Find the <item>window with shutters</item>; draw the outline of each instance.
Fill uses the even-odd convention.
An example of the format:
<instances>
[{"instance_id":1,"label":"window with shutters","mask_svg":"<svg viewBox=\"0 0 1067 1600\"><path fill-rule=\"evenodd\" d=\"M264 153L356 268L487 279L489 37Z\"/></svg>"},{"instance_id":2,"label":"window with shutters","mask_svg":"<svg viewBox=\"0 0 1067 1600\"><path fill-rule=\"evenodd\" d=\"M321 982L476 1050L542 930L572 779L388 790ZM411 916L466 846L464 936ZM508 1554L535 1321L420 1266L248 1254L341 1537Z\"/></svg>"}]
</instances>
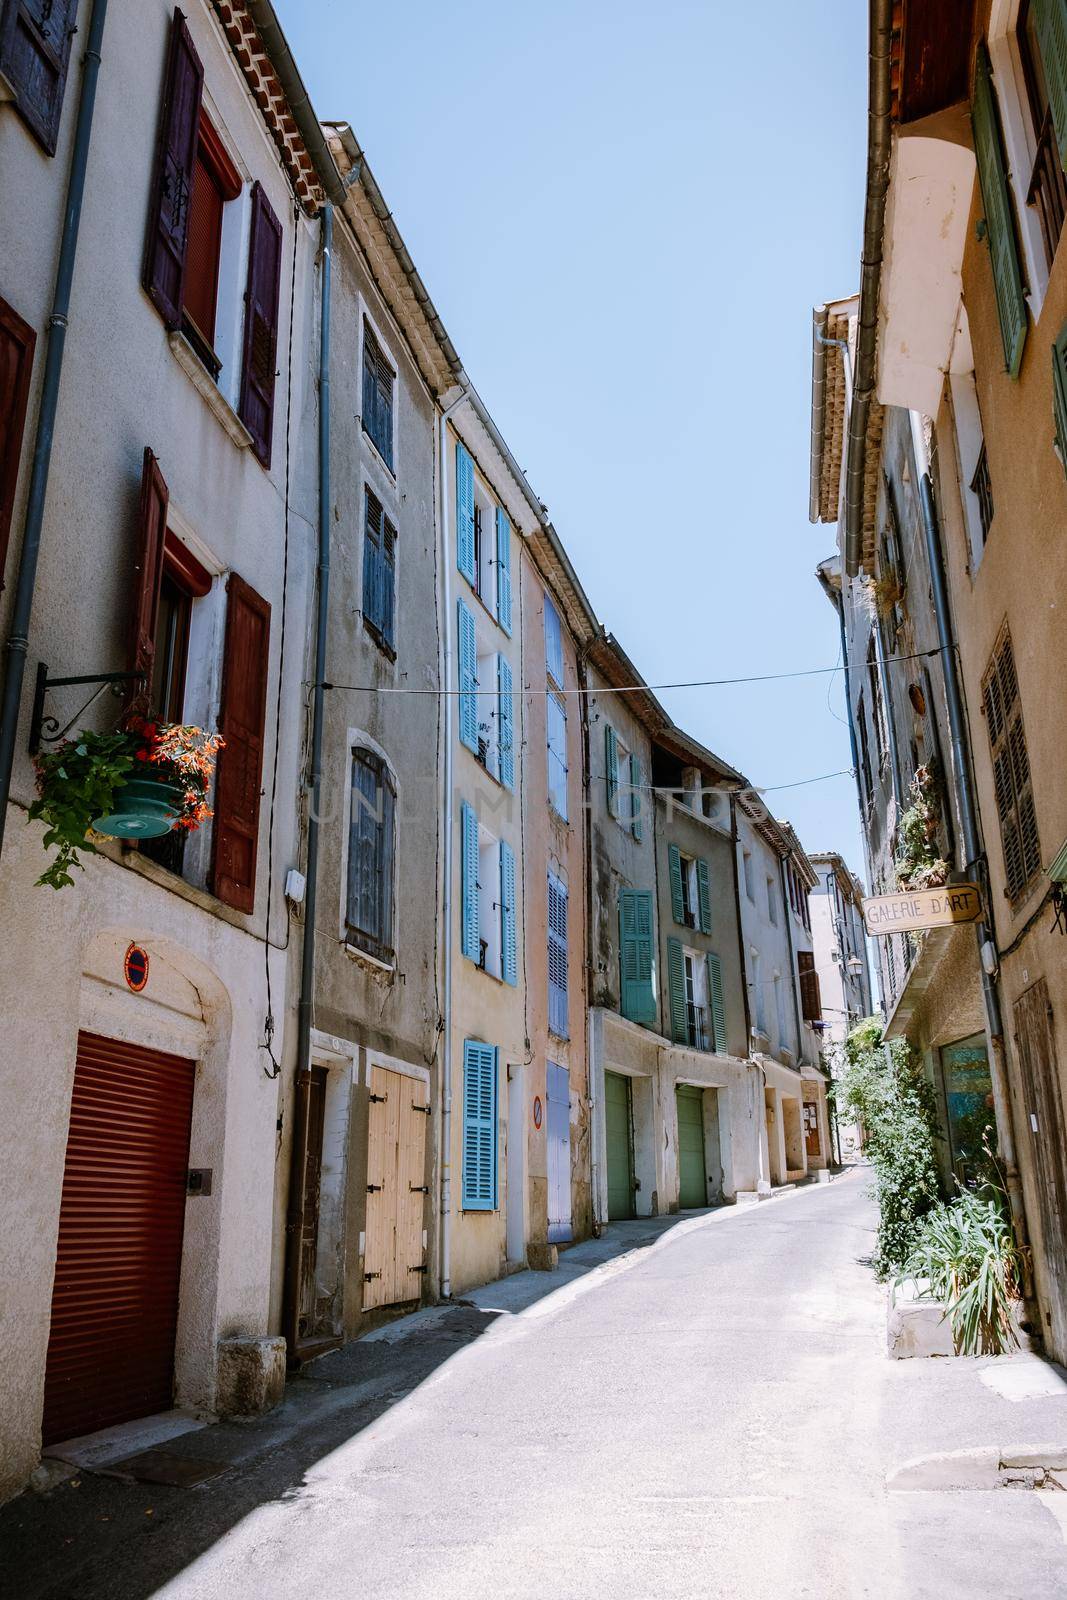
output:
<instances>
[{"instance_id":1,"label":"window with shutters","mask_svg":"<svg viewBox=\"0 0 1067 1600\"><path fill-rule=\"evenodd\" d=\"M1000 58L1005 71L998 70L996 89L988 48L980 43L977 53L971 107L974 143L984 215L980 230L988 246L1006 370L1011 377L1018 376L1028 329L1026 288L1002 113L1016 98L1012 87L1010 62ZM999 92L1006 86L1009 92L1006 98Z\"/></svg>"},{"instance_id":2,"label":"window with shutters","mask_svg":"<svg viewBox=\"0 0 1067 1600\"><path fill-rule=\"evenodd\" d=\"M396 369L387 357L367 318L363 317L362 327L363 348L362 363L362 424L363 430L391 472L395 472L394 459L394 426Z\"/></svg>"},{"instance_id":3,"label":"window with shutters","mask_svg":"<svg viewBox=\"0 0 1067 1600\"><path fill-rule=\"evenodd\" d=\"M240 227L241 178L217 131L205 112L201 109L189 207L182 318L182 329L213 378L220 380L223 360L216 352L220 270L224 229L229 232Z\"/></svg>"},{"instance_id":4,"label":"window with shutters","mask_svg":"<svg viewBox=\"0 0 1067 1600\"><path fill-rule=\"evenodd\" d=\"M1067 210L1067 189L1060 142L1067 129L1061 112L1058 136L1049 81L1057 91L1067 67L1067 22L1059 0L1021 0L1016 23L1016 37L1025 92L1023 110L1027 114L1034 157L1025 198L1037 217L1047 268L1051 269ZM1051 75L1046 69L1045 51L1053 53L1048 65L1053 69Z\"/></svg>"},{"instance_id":5,"label":"window with shutters","mask_svg":"<svg viewBox=\"0 0 1067 1600\"><path fill-rule=\"evenodd\" d=\"M668 981L671 1016L671 1032L673 1041L697 1050L708 1051L713 1047L712 1019L708 1000L708 970L705 958L699 952L682 946L680 940L668 939Z\"/></svg>"},{"instance_id":6,"label":"window with shutters","mask_svg":"<svg viewBox=\"0 0 1067 1600\"><path fill-rule=\"evenodd\" d=\"M874 793L867 724L863 696L861 695L857 703L855 718L855 725L860 744L862 801L868 820L873 806Z\"/></svg>"},{"instance_id":7,"label":"window with shutters","mask_svg":"<svg viewBox=\"0 0 1067 1600\"><path fill-rule=\"evenodd\" d=\"M498 1051L496 1046L469 1039L464 1042L463 1063L463 1136L461 1193L463 1209L490 1211L497 1208L497 1107Z\"/></svg>"},{"instance_id":8,"label":"window with shutters","mask_svg":"<svg viewBox=\"0 0 1067 1600\"><path fill-rule=\"evenodd\" d=\"M547 882L548 894L548 1020L550 1032L564 1039L569 1037L568 1014L568 890L561 880L550 871Z\"/></svg>"},{"instance_id":9,"label":"window with shutters","mask_svg":"<svg viewBox=\"0 0 1067 1600\"><path fill-rule=\"evenodd\" d=\"M488 612L495 617L496 607L496 504L482 486L481 482L476 480L474 503L474 574L472 586Z\"/></svg>"},{"instance_id":10,"label":"window with shutters","mask_svg":"<svg viewBox=\"0 0 1067 1600\"><path fill-rule=\"evenodd\" d=\"M385 514L381 502L369 487L364 487L363 603L362 608L364 625L379 646L394 660L397 531L393 524Z\"/></svg>"},{"instance_id":11,"label":"window with shutters","mask_svg":"<svg viewBox=\"0 0 1067 1600\"><path fill-rule=\"evenodd\" d=\"M0 72L8 85L19 114L49 156L55 155L73 38L76 31L78 0L7 0L0 8Z\"/></svg>"},{"instance_id":12,"label":"window with shutters","mask_svg":"<svg viewBox=\"0 0 1067 1600\"><path fill-rule=\"evenodd\" d=\"M512 585L511 522L502 505L498 504L475 470L472 457L460 441L456 442L456 498L457 566L492 617L509 637L512 631Z\"/></svg>"},{"instance_id":13,"label":"window with shutters","mask_svg":"<svg viewBox=\"0 0 1067 1600\"><path fill-rule=\"evenodd\" d=\"M394 919L395 841L395 783L391 772L379 753L357 745L351 753L346 899L346 942L390 967L395 961Z\"/></svg>"},{"instance_id":14,"label":"window with shutters","mask_svg":"<svg viewBox=\"0 0 1067 1600\"><path fill-rule=\"evenodd\" d=\"M1041 869L1041 857L1030 768L1012 642L1007 628L1000 636L983 680L983 706L993 766L994 789L1001 834L1007 897L1015 904L1027 893Z\"/></svg>"},{"instance_id":15,"label":"window with shutters","mask_svg":"<svg viewBox=\"0 0 1067 1600\"><path fill-rule=\"evenodd\" d=\"M607 801L609 812L623 828L632 833L635 816L634 803L636 793L633 780L634 760L628 747L610 724L605 724L605 780ZM636 815L640 818L640 807Z\"/></svg>"},{"instance_id":16,"label":"window with shutters","mask_svg":"<svg viewBox=\"0 0 1067 1600\"><path fill-rule=\"evenodd\" d=\"M461 873L462 953L482 970L511 985L517 984L518 966L518 917L516 859L514 851L507 842L496 837L480 823L475 809L466 801L461 808L462 847Z\"/></svg>"},{"instance_id":17,"label":"window with shutters","mask_svg":"<svg viewBox=\"0 0 1067 1600\"><path fill-rule=\"evenodd\" d=\"M32 365L36 338L35 332L4 300L0 298L0 591L4 586L4 572L20 464Z\"/></svg>"},{"instance_id":18,"label":"window with shutters","mask_svg":"<svg viewBox=\"0 0 1067 1600\"><path fill-rule=\"evenodd\" d=\"M554 693L548 692L546 704L548 783L548 796L551 807L562 820L566 821L568 816L567 780L568 776L567 755L567 718L564 705Z\"/></svg>"},{"instance_id":19,"label":"window with shutters","mask_svg":"<svg viewBox=\"0 0 1067 1600\"><path fill-rule=\"evenodd\" d=\"M885 706L883 698L876 644L873 637L869 640L866 660L868 683L871 698L872 718L875 734L879 773L886 773L888 766L888 735Z\"/></svg>"},{"instance_id":20,"label":"window with shutters","mask_svg":"<svg viewBox=\"0 0 1067 1600\"><path fill-rule=\"evenodd\" d=\"M546 593L544 601L544 624L546 667L547 675L551 683L558 689L564 689L564 676L562 626L559 613L550 597Z\"/></svg>"},{"instance_id":21,"label":"window with shutters","mask_svg":"<svg viewBox=\"0 0 1067 1600\"><path fill-rule=\"evenodd\" d=\"M822 1018L821 995L818 974L815 967L815 958L812 952L799 949L797 956L802 1015L805 1022L819 1022Z\"/></svg>"}]
</instances>

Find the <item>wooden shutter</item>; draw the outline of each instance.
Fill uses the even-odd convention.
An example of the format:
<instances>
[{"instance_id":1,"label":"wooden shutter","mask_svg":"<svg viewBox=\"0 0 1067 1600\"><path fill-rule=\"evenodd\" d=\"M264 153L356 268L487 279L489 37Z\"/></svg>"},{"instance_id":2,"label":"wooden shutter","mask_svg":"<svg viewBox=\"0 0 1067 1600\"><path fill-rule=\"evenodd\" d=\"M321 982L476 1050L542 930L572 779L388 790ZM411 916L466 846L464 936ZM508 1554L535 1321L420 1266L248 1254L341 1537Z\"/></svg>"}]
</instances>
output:
<instances>
[{"instance_id":1,"label":"wooden shutter","mask_svg":"<svg viewBox=\"0 0 1067 1600\"><path fill-rule=\"evenodd\" d=\"M618 815L618 796L619 774L617 735L611 724L605 724L605 748L607 805L609 813L614 817Z\"/></svg>"},{"instance_id":2,"label":"wooden shutter","mask_svg":"<svg viewBox=\"0 0 1067 1600\"><path fill-rule=\"evenodd\" d=\"M1001 635L983 681L983 703L993 767L994 787L1001 833L1008 899L1018 901L1042 866L1028 753L1011 638L1006 629Z\"/></svg>"},{"instance_id":3,"label":"wooden shutter","mask_svg":"<svg viewBox=\"0 0 1067 1600\"><path fill-rule=\"evenodd\" d=\"M801 998L802 1017L805 1022L816 1022L822 1020L821 990L813 952L800 950L797 953L798 970Z\"/></svg>"},{"instance_id":4,"label":"wooden shutter","mask_svg":"<svg viewBox=\"0 0 1067 1600\"><path fill-rule=\"evenodd\" d=\"M549 1029L560 1038L569 1038L568 991L569 966L568 943L568 890L554 874L548 873L547 932L548 990Z\"/></svg>"},{"instance_id":5,"label":"wooden shutter","mask_svg":"<svg viewBox=\"0 0 1067 1600\"><path fill-rule=\"evenodd\" d=\"M475 579L474 481L473 460L461 442L456 442L456 506L457 528L457 564L460 572L473 586Z\"/></svg>"},{"instance_id":6,"label":"wooden shutter","mask_svg":"<svg viewBox=\"0 0 1067 1600\"><path fill-rule=\"evenodd\" d=\"M363 329L363 384L362 389L363 427L389 468L393 471L393 394L395 377L393 368L386 358L365 319Z\"/></svg>"},{"instance_id":7,"label":"wooden shutter","mask_svg":"<svg viewBox=\"0 0 1067 1600\"><path fill-rule=\"evenodd\" d=\"M7 0L0 23L0 69L13 91L17 110L50 157L55 153L78 4L78 0Z\"/></svg>"},{"instance_id":8,"label":"wooden shutter","mask_svg":"<svg viewBox=\"0 0 1067 1600\"><path fill-rule=\"evenodd\" d=\"M251 912L254 906L264 732L269 662L270 605L234 572L227 584L228 604L219 726L225 742L217 761L213 854L213 889L220 900L240 911Z\"/></svg>"},{"instance_id":9,"label":"wooden shutter","mask_svg":"<svg viewBox=\"0 0 1067 1600\"><path fill-rule=\"evenodd\" d=\"M364 514L363 609L364 621L380 632L381 594L380 562L383 531L383 510L380 502L369 488L364 488Z\"/></svg>"},{"instance_id":10,"label":"wooden shutter","mask_svg":"<svg viewBox=\"0 0 1067 1600\"><path fill-rule=\"evenodd\" d=\"M143 685L134 689L130 703L132 709L143 710L148 706L152 683L159 602L163 568L169 494L156 457L149 447L145 447L136 541L129 668L145 677Z\"/></svg>"},{"instance_id":11,"label":"wooden shutter","mask_svg":"<svg viewBox=\"0 0 1067 1600\"><path fill-rule=\"evenodd\" d=\"M711 1018L711 1027L714 1050L718 1054L726 1054L728 1050L721 962L719 956L714 952L709 952L706 959Z\"/></svg>"},{"instance_id":12,"label":"wooden shutter","mask_svg":"<svg viewBox=\"0 0 1067 1600\"><path fill-rule=\"evenodd\" d=\"M501 841L499 848L501 919L502 976L505 982L513 986L517 985L517 958L516 877L514 852L506 842Z\"/></svg>"},{"instance_id":13,"label":"wooden shutter","mask_svg":"<svg viewBox=\"0 0 1067 1600\"><path fill-rule=\"evenodd\" d=\"M496 1141L497 1047L466 1039L464 1045L463 1127L462 1202L464 1210L496 1210L497 1182Z\"/></svg>"},{"instance_id":14,"label":"wooden shutter","mask_svg":"<svg viewBox=\"0 0 1067 1600\"><path fill-rule=\"evenodd\" d=\"M2 587L18 475L36 336L35 332L4 300L0 299L0 591Z\"/></svg>"},{"instance_id":15,"label":"wooden shutter","mask_svg":"<svg viewBox=\"0 0 1067 1600\"><path fill-rule=\"evenodd\" d=\"M1054 437L1059 450L1061 464L1067 474L1067 322L1061 329L1052 347Z\"/></svg>"},{"instance_id":16,"label":"wooden shutter","mask_svg":"<svg viewBox=\"0 0 1067 1600\"><path fill-rule=\"evenodd\" d=\"M509 789L514 789L515 771L515 761L513 719L513 676L510 664L502 653L498 658L499 745L498 766L500 781Z\"/></svg>"},{"instance_id":17,"label":"wooden shutter","mask_svg":"<svg viewBox=\"0 0 1067 1600\"><path fill-rule=\"evenodd\" d=\"M474 616L461 598L458 603L459 728L459 736L462 743L476 754L478 750L477 646Z\"/></svg>"},{"instance_id":18,"label":"wooden shutter","mask_svg":"<svg viewBox=\"0 0 1067 1600\"><path fill-rule=\"evenodd\" d=\"M1040 1250L1036 1252L1039 1276L1058 1323L1067 1316L1067 1134L1059 1077L1053 1015L1046 981L1043 977L1026 990L1014 1004L1014 1037L1020 1068L1021 1139L1032 1167L1041 1227Z\"/></svg>"},{"instance_id":19,"label":"wooden shutter","mask_svg":"<svg viewBox=\"0 0 1067 1600\"><path fill-rule=\"evenodd\" d=\"M461 946L463 955L476 963L480 963L480 914L478 877L479 865L479 830L476 812L469 803L464 802L461 811L462 840L461 881L461 911L462 923Z\"/></svg>"},{"instance_id":20,"label":"wooden shutter","mask_svg":"<svg viewBox=\"0 0 1067 1600\"><path fill-rule=\"evenodd\" d=\"M667 939L668 990L671 1022L671 1033L675 1043L688 1044L688 1019L685 977L684 951L680 940L672 936Z\"/></svg>"},{"instance_id":21,"label":"wooden shutter","mask_svg":"<svg viewBox=\"0 0 1067 1600\"><path fill-rule=\"evenodd\" d=\"M683 924L685 919L681 859L679 848L673 844L668 845L668 855L669 876L673 919L676 924Z\"/></svg>"},{"instance_id":22,"label":"wooden shutter","mask_svg":"<svg viewBox=\"0 0 1067 1600\"><path fill-rule=\"evenodd\" d=\"M712 918L710 892L710 874L707 861L700 857L696 863L698 889L699 919L701 932L709 935L712 931Z\"/></svg>"},{"instance_id":23,"label":"wooden shutter","mask_svg":"<svg viewBox=\"0 0 1067 1600\"><path fill-rule=\"evenodd\" d=\"M381 632L384 642L391 650L395 648L395 575L397 530L387 517L384 522L381 556L380 595Z\"/></svg>"},{"instance_id":24,"label":"wooden shutter","mask_svg":"<svg viewBox=\"0 0 1067 1600\"><path fill-rule=\"evenodd\" d=\"M252 436L252 448L264 467L270 467L272 443L282 245L282 228L260 184L253 185L251 204L252 209L245 313L244 344L239 414Z\"/></svg>"},{"instance_id":25,"label":"wooden shutter","mask_svg":"<svg viewBox=\"0 0 1067 1600\"><path fill-rule=\"evenodd\" d=\"M156 157L156 169L149 213L143 279L144 287L169 328L177 328L181 322L191 197L198 146L198 132L204 73L182 13L176 9L172 28Z\"/></svg>"},{"instance_id":26,"label":"wooden shutter","mask_svg":"<svg viewBox=\"0 0 1067 1600\"><path fill-rule=\"evenodd\" d=\"M1061 164L1067 167L1067 11L1062 0L1031 0L1031 4L1052 117Z\"/></svg>"},{"instance_id":27,"label":"wooden shutter","mask_svg":"<svg viewBox=\"0 0 1067 1600\"><path fill-rule=\"evenodd\" d=\"M636 754L631 754L629 760L630 804L631 831L634 838L639 841L643 838L643 823L642 816L644 801L642 785L642 771L639 759Z\"/></svg>"},{"instance_id":28,"label":"wooden shutter","mask_svg":"<svg viewBox=\"0 0 1067 1600\"><path fill-rule=\"evenodd\" d=\"M499 505L496 509L497 578L497 619L504 631L510 636L512 631L511 529L510 522L504 510Z\"/></svg>"},{"instance_id":29,"label":"wooden shutter","mask_svg":"<svg viewBox=\"0 0 1067 1600\"><path fill-rule=\"evenodd\" d=\"M983 44L979 44L972 104L974 140L1006 367L1012 377L1017 376L1027 333L1027 308L1006 162L988 52Z\"/></svg>"},{"instance_id":30,"label":"wooden shutter","mask_svg":"<svg viewBox=\"0 0 1067 1600\"><path fill-rule=\"evenodd\" d=\"M620 1005L623 1016L637 1023L652 1025L656 1022L656 1000L654 984L653 907L651 891L622 889L619 898L620 965L621 988Z\"/></svg>"}]
</instances>

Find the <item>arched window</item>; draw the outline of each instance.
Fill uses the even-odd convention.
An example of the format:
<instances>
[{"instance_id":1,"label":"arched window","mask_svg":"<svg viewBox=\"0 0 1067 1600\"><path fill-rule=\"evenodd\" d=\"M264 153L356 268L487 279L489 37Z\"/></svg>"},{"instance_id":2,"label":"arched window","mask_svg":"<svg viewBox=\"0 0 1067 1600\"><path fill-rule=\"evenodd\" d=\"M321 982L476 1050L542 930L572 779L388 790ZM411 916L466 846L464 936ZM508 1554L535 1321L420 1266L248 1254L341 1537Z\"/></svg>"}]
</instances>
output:
<instances>
[{"instance_id":1,"label":"arched window","mask_svg":"<svg viewBox=\"0 0 1067 1600\"><path fill-rule=\"evenodd\" d=\"M378 754L361 746L352 749L346 915L346 936L349 944L392 966L394 960L395 783L387 765Z\"/></svg>"}]
</instances>

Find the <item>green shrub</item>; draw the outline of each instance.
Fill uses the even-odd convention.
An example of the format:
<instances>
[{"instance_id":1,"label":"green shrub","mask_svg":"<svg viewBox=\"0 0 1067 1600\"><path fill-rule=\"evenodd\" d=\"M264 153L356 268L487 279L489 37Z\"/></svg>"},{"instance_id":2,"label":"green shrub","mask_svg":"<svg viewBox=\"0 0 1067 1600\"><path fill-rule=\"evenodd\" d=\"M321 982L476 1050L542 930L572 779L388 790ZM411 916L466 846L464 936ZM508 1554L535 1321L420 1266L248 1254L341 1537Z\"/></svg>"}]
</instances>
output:
<instances>
[{"instance_id":1,"label":"green shrub","mask_svg":"<svg viewBox=\"0 0 1067 1600\"><path fill-rule=\"evenodd\" d=\"M972 1356L1003 1353L1019 1343L1010 1309L1019 1292L1019 1258L1010 1223L997 1193L984 1197L965 1188L952 1203L938 1205L921 1223L914 1246L899 1278L928 1278L931 1292L946 1307L957 1353Z\"/></svg>"}]
</instances>

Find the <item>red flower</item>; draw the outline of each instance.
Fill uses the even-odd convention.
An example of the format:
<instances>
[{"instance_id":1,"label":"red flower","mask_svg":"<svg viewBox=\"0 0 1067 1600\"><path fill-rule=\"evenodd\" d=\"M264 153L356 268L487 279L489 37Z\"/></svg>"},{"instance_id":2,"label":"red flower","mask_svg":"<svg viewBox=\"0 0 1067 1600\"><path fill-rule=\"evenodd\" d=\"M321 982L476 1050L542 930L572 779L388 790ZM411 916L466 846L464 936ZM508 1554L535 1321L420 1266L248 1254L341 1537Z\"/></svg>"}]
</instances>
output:
<instances>
[{"instance_id":1,"label":"red flower","mask_svg":"<svg viewBox=\"0 0 1067 1600\"><path fill-rule=\"evenodd\" d=\"M136 759L140 761L147 761L149 758L149 752L143 748L135 752Z\"/></svg>"}]
</instances>

